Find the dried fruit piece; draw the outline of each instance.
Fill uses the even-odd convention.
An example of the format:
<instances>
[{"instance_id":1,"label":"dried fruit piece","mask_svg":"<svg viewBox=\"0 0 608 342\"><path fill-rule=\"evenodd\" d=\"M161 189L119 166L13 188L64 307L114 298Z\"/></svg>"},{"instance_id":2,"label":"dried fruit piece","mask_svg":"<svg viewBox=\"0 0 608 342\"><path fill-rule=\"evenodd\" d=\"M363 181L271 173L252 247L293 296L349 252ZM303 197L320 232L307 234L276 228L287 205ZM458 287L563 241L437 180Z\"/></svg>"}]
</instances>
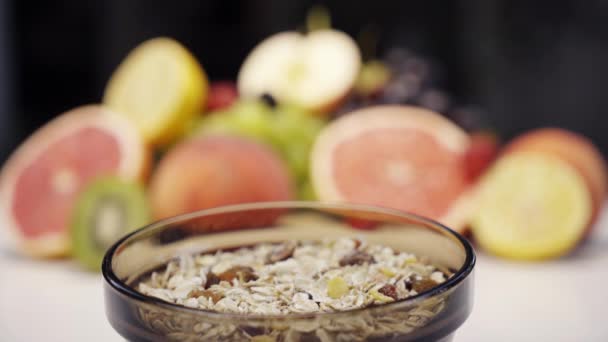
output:
<instances>
[{"instance_id":1,"label":"dried fruit piece","mask_svg":"<svg viewBox=\"0 0 608 342\"><path fill-rule=\"evenodd\" d=\"M397 290L395 286L390 284L386 284L378 290L378 292L384 295L392 298L395 300L397 300L398 299Z\"/></svg>"},{"instance_id":2,"label":"dried fruit piece","mask_svg":"<svg viewBox=\"0 0 608 342\"><path fill-rule=\"evenodd\" d=\"M344 256L339 262L339 266L356 265L360 265L366 263L375 263L375 259L368 253L356 250Z\"/></svg>"},{"instance_id":3,"label":"dried fruit piece","mask_svg":"<svg viewBox=\"0 0 608 342\"><path fill-rule=\"evenodd\" d=\"M376 303L385 303L392 302L394 299L381 293L377 290L375 289L371 289L373 290L369 291L369 295L373 298Z\"/></svg>"},{"instance_id":4,"label":"dried fruit piece","mask_svg":"<svg viewBox=\"0 0 608 342\"><path fill-rule=\"evenodd\" d=\"M345 280L341 277L335 277L331 279L330 279L327 284L327 290L328 296L334 299L337 299L348 293L349 289L348 285Z\"/></svg>"},{"instance_id":5,"label":"dried fruit piece","mask_svg":"<svg viewBox=\"0 0 608 342\"><path fill-rule=\"evenodd\" d=\"M214 273L212 272L208 272L206 275L207 280L205 284L205 288L207 288L211 287L211 286L219 283L220 282L220 278Z\"/></svg>"},{"instance_id":6,"label":"dried fruit piece","mask_svg":"<svg viewBox=\"0 0 608 342\"><path fill-rule=\"evenodd\" d=\"M412 291L413 287L413 281L409 277L405 279L404 282L406 290L411 291Z\"/></svg>"},{"instance_id":7,"label":"dried fruit piece","mask_svg":"<svg viewBox=\"0 0 608 342\"><path fill-rule=\"evenodd\" d=\"M213 291L209 290L192 290L188 296L192 298L197 298L202 296L203 297L212 299L212 300L214 304L216 303L223 298L223 295Z\"/></svg>"},{"instance_id":8,"label":"dried fruit piece","mask_svg":"<svg viewBox=\"0 0 608 342\"><path fill-rule=\"evenodd\" d=\"M254 272L253 268L246 266L235 266L223 272L218 276L220 281L226 281L232 283L233 280L238 278L241 283L244 283L258 279L258 276Z\"/></svg>"},{"instance_id":9,"label":"dried fruit piece","mask_svg":"<svg viewBox=\"0 0 608 342\"><path fill-rule=\"evenodd\" d=\"M253 342L275 342L276 340L273 336L267 335L260 335L256 336L253 336L250 341Z\"/></svg>"},{"instance_id":10,"label":"dried fruit piece","mask_svg":"<svg viewBox=\"0 0 608 342\"><path fill-rule=\"evenodd\" d=\"M396 275L396 273L392 270L388 268L384 267L380 269L380 271L381 273L388 277L392 277Z\"/></svg>"},{"instance_id":11,"label":"dried fruit piece","mask_svg":"<svg viewBox=\"0 0 608 342\"><path fill-rule=\"evenodd\" d=\"M424 279L418 280L413 282L412 286L413 288L417 293L421 293L431 289L432 288L438 285L435 281L432 280L427 278L422 278Z\"/></svg>"},{"instance_id":12,"label":"dried fruit piece","mask_svg":"<svg viewBox=\"0 0 608 342\"><path fill-rule=\"evenodd\" d=\"M273 263L285 260L291 257L295 251L296 245L294 242L286 242L276 247L268 254L267 259L267 263Z\"/></svg>"}]
</instances>

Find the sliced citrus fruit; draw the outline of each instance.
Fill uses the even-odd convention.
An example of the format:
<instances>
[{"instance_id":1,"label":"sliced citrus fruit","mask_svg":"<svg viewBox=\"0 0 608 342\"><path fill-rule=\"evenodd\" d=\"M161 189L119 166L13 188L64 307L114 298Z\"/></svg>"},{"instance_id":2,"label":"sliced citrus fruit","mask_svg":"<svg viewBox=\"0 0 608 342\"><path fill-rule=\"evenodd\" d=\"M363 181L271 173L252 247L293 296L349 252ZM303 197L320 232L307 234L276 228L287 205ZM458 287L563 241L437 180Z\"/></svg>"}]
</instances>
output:
<instances>
[{"instance_id":1,"label":"sliced citrus fruit","mask_svg":"<svg viewBox=\"0 0 608 342\"><path fill-rule=\"evenodd\" d=\"M478 205L471 224L473 232L479 244L490 252L505 257L519 259L541 259L559 256L571 250L583 236L592 215L592 197L583 177L575 168L565 161L553 155L524 151L508 154L500 158L484 177L478 189Z\"/></svg>"},{"instance_id":2,"label":"sliced citrus fruit","mask_svg":"<svg viewBox=\"0 0 608 342\"><path fill-rule=\"evenodd\" d=\"M382 206L403 210L436 219L460 230L467 215L451 212L456 208L463 210L470 206L456 203L467 197L469 185L464 160L470 142L467 134L455 125L438 114L424 109L408 106L377 106L355 111L331 123L322 130L315 143L311 157L311 175L314 189L319 199L329 201L343 201Z\"/></svg>"},{"instance_id":3,"label":"sliced citrus fruit","mask_svg":"<svg viewBox=\"0 0 608 342\"><path fill-rule=\"evenodd\" d=\"M3 167L0 176L0 218L25 253L37 256L58 256L66 253L69 249L68 223L73 204L77 195L88 182L101 175L117 175L132 180L141 180L145 175L149 166L149 156L138 130L125 118L99 106L83 106L61 115L38 130L23 143L12 155Z\"/></svg>"},{"instance_id":4,"label":"sliced citrus fruit","mask_svg":"<svg viewBox=\"0 0 608 342\"><path fill-rule=\"evenodd\" d=\"M588 138L573 132L558 128L544 128L531 131L517 138L509 144L505 153L519 151L536 152L555 156L567 162L578 170L584 178L588 187L592 194L594 213L590 223L596 218L604 204L605 199L608 188L608 170L605 161L600 152Z\"/></svg>"},{"instance_id":5,"label":"sliced citrus fruit","mask_svg":"<svg viewBox=\"0 0 608 342\"><path fill-rule=\"evenodd\" d=\"M197 114L204 105L207 94L208 81L205 73L195 58L186 48L176 41L168 38L156 38L144 42L133 50L119 66L110 79L105 90L103 102L113 109L125 115L135 123L141 130L147 142L158 145L169 143L182 133L187 125Z\"/></svg>"}]
</instances>

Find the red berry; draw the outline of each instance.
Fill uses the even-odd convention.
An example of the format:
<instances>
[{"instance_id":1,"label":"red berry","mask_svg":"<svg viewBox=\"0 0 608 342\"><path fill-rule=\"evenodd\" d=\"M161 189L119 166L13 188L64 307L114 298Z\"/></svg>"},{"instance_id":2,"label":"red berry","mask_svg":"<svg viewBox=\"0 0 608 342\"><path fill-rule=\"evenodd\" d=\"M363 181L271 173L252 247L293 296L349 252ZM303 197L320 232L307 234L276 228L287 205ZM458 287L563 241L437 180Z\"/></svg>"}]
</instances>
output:
<instances>
[{"instance_id":1,"label":"red berry","mask_svg":"<svg viewBox=\"0 0 608 342\"><path fill-rule=\"evenodd\" d=\"M483 132L478 132L471 135L471 145L465 156L465 160L468 177L471 181L475 181L492 163L498 154L499 148L498 140L494 134Z\"/></svg>"},{"instance_id":2,"label":"red berry","mask_svg":"<svg viewBox=\"0 0 608 342\"><path fill-rule=\"evenodd\" d=\"M211 111L218 110L226 108L230 106L237 100L238 96L238 92L235 83L231 81L219 81L217 82L212 82L209 89L209 93L206 106L207 111Z\"/></svg>"}]
</instances>

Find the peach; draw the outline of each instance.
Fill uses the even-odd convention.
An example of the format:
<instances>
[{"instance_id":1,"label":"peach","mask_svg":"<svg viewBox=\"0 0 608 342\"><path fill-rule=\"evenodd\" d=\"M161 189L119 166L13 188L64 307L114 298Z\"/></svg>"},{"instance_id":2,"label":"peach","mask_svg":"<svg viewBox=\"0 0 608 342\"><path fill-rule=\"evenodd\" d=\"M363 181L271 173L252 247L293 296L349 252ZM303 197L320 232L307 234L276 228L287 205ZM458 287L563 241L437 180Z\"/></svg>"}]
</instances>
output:
<instances>
[{"instance_id":1,"label":"peach","mask_svg":"<svg viewBox=\"0 0 608 342\"><path fill-rule=\"evenodd\" d=\"M273 151L261 144L244 138L217 135L195 138L181 143L171 150L161 161L151 180L149 195L154 216L159 219L197 210L238 203L288 200L293 198L292 182L286 167Z\"/></svg>"}]
</instances>

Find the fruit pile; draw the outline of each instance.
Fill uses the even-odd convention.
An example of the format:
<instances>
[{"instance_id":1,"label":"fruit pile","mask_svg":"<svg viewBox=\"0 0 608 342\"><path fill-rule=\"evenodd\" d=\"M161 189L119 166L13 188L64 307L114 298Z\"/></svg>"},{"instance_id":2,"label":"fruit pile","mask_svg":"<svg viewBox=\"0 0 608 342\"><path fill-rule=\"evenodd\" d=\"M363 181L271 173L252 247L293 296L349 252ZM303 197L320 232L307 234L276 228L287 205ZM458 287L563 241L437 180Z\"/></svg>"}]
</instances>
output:
<instances>
[{"instance_id":1,"label":"fruit pile","mask_svg":"<svg viewBox=\"0 0 608 342\"><path fill-rule=\"evenodd\" d=\"M20 252L37 257L55 257L70 254L90 269L98 269L103 252L122 235L151 221L205 208L237 203L299 199L350 202L388 207L431 217L463 233L470 228L479 245L492 253L510 258L537 259L560 256L573 249L588 233L602 205L607 188L606 167L597 149L581 135L559 129L540 129L516 138L500 151L495 136L474 130L465 122L455 123L447 96L432 87L428 71L417 57L391 54L385 59L363 63L357 44L346 33L324 27L307 33L283 32L263 40L246 58L235 82L224 81L209 84L206 74L196 58L183 45L169 38L154 38L134 48L109 79L101 104L82 106L62 114L30 136L6 162L0 175L0 215L3 231L8 231Z\"/></svg>"}]
</instances>

